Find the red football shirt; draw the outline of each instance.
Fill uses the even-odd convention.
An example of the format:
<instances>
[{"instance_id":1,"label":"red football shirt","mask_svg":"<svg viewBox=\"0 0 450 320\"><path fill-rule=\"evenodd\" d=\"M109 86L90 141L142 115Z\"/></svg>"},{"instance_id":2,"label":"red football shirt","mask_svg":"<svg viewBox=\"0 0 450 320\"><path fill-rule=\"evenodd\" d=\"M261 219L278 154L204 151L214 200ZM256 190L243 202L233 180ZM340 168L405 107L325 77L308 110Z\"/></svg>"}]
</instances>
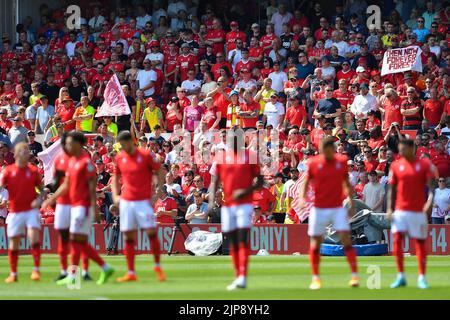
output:
<instances>
[{"instance_id":1,"label":"red football shirt","mask_svg":"<svg viewBox=\"0 0 450 320\"><path fill-rule=\"evenodd\" d=\"M182 54L177 57L177 66L179 69L180 73L181 81L183 81L187 79L187 73L190 68L194 68L198 64L198 60L196 56L190 53L187 55Z\"/></svg>"},{"instance_id":2,"label":"red football shirt","mask_svg":"<svg viewBox=\"0 0 450 320\"><path fill-rule=\"evenodd\" d=\"M91 205L91 196L89 192L89 185L88 183L89 179L96 177L96 171L95 167L92 163L91 159L85 154L83 154L78 157L72 157L70 158L66 176L69 180L69 194L70 202L72 206L82 206L87 207Z\"/></svg>"},{"instance_id":3,"label":"red football shirt","mask_svg":"<svg viewBox=\"0 0 450 320\"><path fill-rule=\"evenodd\" d=\"M397 122L401 127L403 122L403 117L400 111L401 109L402 104L402 100L400 97L396 97L398 98L393 101L386 99L383 106L385 111L383 124L383 128L384 130L388 130L390 126L393 122Z\"/></svg>"},{"instance_id":4,"label":"red football shirt","mask_svg":"<svg viewBox=\"0 0 450 320\"><path fill-rule=\"evenodd\" d=\"M254 178L260 175L260 167L255 163L253 164L251 160L256 160L257 157L250 157L248 151L241 155L237 155L232 152L228 152L225 160L223 164L217 164L216 173L219 178L222 182L224 194L225 205L230 206L244 204L252 204L252 196L251 194L241 199L237 200L233 200L233 192L239 189L244 189L248 188L252 185Z\"/></svg>"},{"instance_id":5,"label":"red football shirt","mask_svg":"<svg viewBox=\"0 0 450 320\"><path fill-rule=\"evenodd\" d=\"M426 201L425 196L425 189L428 178L433 178L434 175L430 161L427 159L416 159L412 162L408 161L403 157L391 164L389 176L389 184L397 186L397 191L395 207L396 210L401 210L421 212Z\"/></svg>"},{"instance_id":6,"label":"red football shirt","mask_svg":"<svg viewBox=\"0 0 450 320\"><path fill-rule=\"evenodd\" d=\"M269 204L275 201L276 201L276 197L271 193L269 189L263 187L253 193L253 203L254 205L258 205L261 207L261 211L262 213L267 212L270 208Z\"/></svg>"},{"instance_id":7,"label":"red football shirt","mask_svg":"<svg viewBox=\"0 0 450 320\"><path fill-rule=\"evenodd\" d=\"M152 194L152 182L153 172L158 170L160 167L160 163L151 155L149 151L142 149L137 149L135 153L132 156L122 150L116 157L116 173L122 175L122 191L121 196L124 200L131 201L138 201L150 199Z\"/></svg>"},{"instance_id":8,"label":"red football shirt","mask_svg":"<svg viewBox=\"0 0 450 320\"><path fill-rule=\"evenodd\" d=\"M66 173L68 166L70 158L70 156L63 152L61 152L57 157L55 160L54 165L54 173L56 173L56 171L60 171L64 173ZM68 192L67 194L62 196L57 199L57 204L62 204L66 205L70 204L70 198ZM65 178L61 178L60 184L62 184L63 183Z\"/></svg>"},{"instance_id":9,"label":"red football shirt","mask_svg":"<svg viewBox=\"0 0 450 320\"><path fill-rule=\"evenodd\" d=\"M347 157L342 155L335 155L331 161L327 161L322 154L313 157L308 160L307 167L307 176L311 181L315 196L314 206L318 208L333 208L342 207L342 203L344 199L343 184L348 177Z\"/></svg>"},{"instance_id":10,"label":"red football shirt","mask_svg":"<svg viewBox=\"0 0 450 320\"><path fill-rule=\"evenodd\" d=\"M177 209L177 203L174 199L170 197L166 197L164 200L158 199L154 205L154 209L157 213L159 210L164 211L171 211L175 209ZM173 218L171 217L166 215L162 215L162 216L157 217L157 222L160 223L173 223Z\"/></svg>"},{"instance_id":11,"label":"red football shirt","mask_svg":"<svg viewBox=\"0 0 450 320\"><path fill-rule=\"evenodd\" d=\"M292 125L296 125L300 127L302 122L306 123L307 114L304 106L300 105L297 107L289 107L286 112L285 120L286 120Z\"/></svg>"},{"instance_id":12,"label":"red football shirt","mask_svg":"<svg viewBox=\"0 0 450 320\"><path fill-rule=\"evenodd\" d=\"M259 112L255 117L251 118L241 118L241 119L243 123L243 128L256 128L256 124L258 120ZM244 103L241 106L240 110L243 111L252 111L259 110L260 108L260 104L254 101L253 100L250 104Z\"/></svg>"},{"instance_id":13,"label":"red football shirt","mask_svg":"<svg viewBox=\"0 0 450 320\"><path fill-rule=\"evenodd\" d=\"M439 124L442 114L444 110L444 107L441 101L437 99L436 100L428 99L424 104L424 113L425 119L429 120L429 125L436 126Z\"/></svg>"},{"instance_id":14,"label":"red football shirt","mask_svg":"<svg viewBox=\"0 0 450 320\"><path fill-rule=\"evenodd\" d=\"M6 167L5 167L1 176L1 185L7 189L9 193L9 209L10 213L18 213L31 210L32 208L31 204L36 198L36 188L42 185L42 180L37 168L29 163L26 167L20 168L14 163Z\"/></svg>"}]
</instances>

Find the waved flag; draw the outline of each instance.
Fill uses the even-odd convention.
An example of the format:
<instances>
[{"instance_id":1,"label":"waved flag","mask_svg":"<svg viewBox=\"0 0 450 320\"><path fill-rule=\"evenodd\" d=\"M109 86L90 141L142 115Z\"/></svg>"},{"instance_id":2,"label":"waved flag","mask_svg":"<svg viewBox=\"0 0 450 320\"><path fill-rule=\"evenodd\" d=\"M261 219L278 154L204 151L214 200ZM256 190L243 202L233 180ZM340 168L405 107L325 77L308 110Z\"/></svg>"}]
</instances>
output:
<instances>
[{"instance_id":1,"label":"waved flag","mask_svg":"<svg viewBox=\"0 0 450 320\"><path fill-rule=\"evenodd\" d=\"M53 179L53 173L54 163L57 156L62 152L63 152L61 145L61 140L59 139L48 148L38 154L38 156L41 160L43 162L44 170L44 184L46 185L51 183Z\"/></svg>"},{"instance_id":2,"label":"waved flag","mask_svg":"<svg viewBox=\"0 0 450 320\"><path fill-rule=\"evenodd\" d=\"M287 191L287 196L292 199L291 207L295 212L300 222L302 222L309 217L309 214L313 206L314 200L314 193L311 186L308 187L308 189L305 201L306 205L302 207L299 194L302 187L305 181L306 177L306 172L302 171L304 172L300 172L300 175L298 179Z\"/></svg>"},{"instance_id":3,"label":"waved flag","mask_svg":"<svg viewBox=\"0 0 450 320\"><path fill-rule=\"evenodd\" d=\"M129 115L131 112L128 103L118 79L115 73L111 78L106 86L103 97L104 97L104 101L100 108L99 108L95 117L112 116L116 116Z\"/></svg>"}]
</instances>

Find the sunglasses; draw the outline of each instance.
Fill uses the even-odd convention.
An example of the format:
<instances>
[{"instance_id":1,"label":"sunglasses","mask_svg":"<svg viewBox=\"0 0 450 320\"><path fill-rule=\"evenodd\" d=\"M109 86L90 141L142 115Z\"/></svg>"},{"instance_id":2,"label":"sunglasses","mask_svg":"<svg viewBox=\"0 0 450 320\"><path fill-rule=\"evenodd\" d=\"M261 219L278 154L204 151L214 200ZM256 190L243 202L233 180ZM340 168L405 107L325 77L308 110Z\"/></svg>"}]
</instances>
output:
<instances>
[{"instance_id":1,"label":"sunglasses","mask_svg":"<svg viewBox=\"0 0 450 320\"><path fill-rule=\"evenodd\" d=\"M414 94L416 92L410 91L406 92L409 94Z\"/></svg>"},{"instance_id":2,"label":"sunglasses","mask_svg":"<svg viewBox=\"0 0 450 320\"><path fill-rule=\"evenodd\" d=\"M328 89L327 88L326 92L332 92L334 90Z\"/></svg>"},{"instance_id":3,"label":"sunglasses","mask_svg":"<svg viewBox=\"0 0 450 320\"><path fill-rule=\"evenodd\" d=\"M439 180L437 181L439 182L445 182L445 180L441 179Z\"/></svg>"}]
</instances>

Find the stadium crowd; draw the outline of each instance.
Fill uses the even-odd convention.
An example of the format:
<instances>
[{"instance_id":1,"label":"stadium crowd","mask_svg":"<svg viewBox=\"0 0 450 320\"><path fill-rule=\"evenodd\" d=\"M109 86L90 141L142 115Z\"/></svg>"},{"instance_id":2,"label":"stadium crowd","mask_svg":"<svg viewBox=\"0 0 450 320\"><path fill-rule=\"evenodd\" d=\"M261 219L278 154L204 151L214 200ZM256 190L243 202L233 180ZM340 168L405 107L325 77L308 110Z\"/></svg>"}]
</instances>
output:
<instances>
[{"instance_id":1,"label":"stadium crowd","mask_svg":"<svg viewBox=\"0 0 450 320\"><path fill-rule=\"evenodd\" d=\"M14 35L3 34L0 64L0 166L14 163L13 145L25 141L29 144L31 161L43 172L43 165L37 154L56 142L65 131L78 130L88 134L90 154L97 170L97 197L105 222L111 222L111 179L119 146L114 139L120 131L130 130L141 147L150 149L163 164L166 171L166 186L164 194L154 205L159 222L172 223L174 216L182 216L191 223L220 222L220 214L207 215L206 206L208 190L214 165L213 156L226 148L226 130L238 126L248 133L262 131L277 134L279 142L275 145L268 135L263 147L269 156L279 151L280 158L275 170L268 159L260 163L266 184L254 194L254 223L305 223L293 209L290 189L303 174L306 160L317 152L320 141L327 136L335 136L337 153L347 155L351 182L358 198L376 212L385 212L385 189L390 165L397 157L399 140L408 135L415 138L417 156L429 158L438 170L433 223L444 223L450 208L450 46L450 2L404 2L383 19L379 29L374 25L366 26L366 1L356 0L346 7L337 3L333 15L324 14L320 3L270 0L258 21L254 1L218 1L201 6L190 0L163 0L148 4L113 8L104 1L83 5L80 30L67 30L65 7L51 9L44 4L40 9L41 18L38 28L29 17L17 26L17 42ZM380 75L382 60L386 49L420 45L423 71ZM105 86L115 73L118 78L132 112L129 116L95 118L96 110L102 105ZM7 189L0 191L0 224L7 215ZM43 222L52 223L54 212L50 209L42 213ZM216 196L217 209L223 204L220 189ZM255 145L251 134L246 146L252 149ZM185 149L184 141L191 141L191 148Z\"/></svg>"}]
</instances>

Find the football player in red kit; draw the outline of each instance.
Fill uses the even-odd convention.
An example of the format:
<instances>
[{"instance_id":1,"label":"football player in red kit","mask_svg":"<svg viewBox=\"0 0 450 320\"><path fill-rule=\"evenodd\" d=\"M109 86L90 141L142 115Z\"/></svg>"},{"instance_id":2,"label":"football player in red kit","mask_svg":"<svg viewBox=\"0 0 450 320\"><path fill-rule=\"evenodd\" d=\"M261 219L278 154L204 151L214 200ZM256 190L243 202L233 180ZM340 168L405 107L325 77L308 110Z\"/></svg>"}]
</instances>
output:
<instances>
[{"instance_id":1,"label":"football player in red kit","mask_svg":"<svg viewBox=\"0 0 450 320\"><path fill-rule=\"evenodd\" d=\"M122 148L122 149L116 157L116 171L113 177L112 189L114 202L120 207L120 228L123 233L125 241L125 255L127 262L128 272L122 277L117 279L117 282L137 281L134 264L135 256L134 248L135 244L136 232L138 228L144 229L150 240L151 248L153 252L155 264L154 270L157 275L159 281L164 281L166 278L160 266L160 245L157 232L156 217L152 208L152 205L155 200L152 190L153 178L154 173L158 176L158 189L164 185L164 175L160 169L160 164L148 150L137 148L129 131L123 131L116 137Z\"/></svg>"},{"instance_id":2,"label":"football player in red kit","mask_svg":"<svg viewBox=\"0 0 450 320\"><path fill-rule=\"evenodd\" d=\"M36 281L40 280L40 243L39 239L40 235L40 230L39 213L37 209L40 206L41 200L45 195L43 191L42 180L37 168L28 162L30 151L27 143L19 143L14 147L15 162L4 169L1 176L0 185L9 191L9 213L6 220L9 245L8 257L10 266L10 274L5 280L6 283L12 283L17 281L17 271L18 257L21 237L27 233L31 244L31 251L34 263L34 267L30 279ZM38 188L42 196L37 199L36 188Z\"/></svg>"},{"instance_id":3,"label":"football player in red kit","mask_svg":"<svg viewBox=\"0 0 450 320\"><path fill-rule=\"evenodd\" d=\"M69 237L70 219L70 215L71 207L69 194L59 197L56 202L54 228L59 232L58 245L58 253L60 257L60 264L61 268L60 275L54 280L57 281L63 279L67 276L68 261L68 257L70 249ZM52 185L52 190L55 191L63 183L70 157L65 149L65 141L67 137L67 133L64 133L61 138L61 145L63 150L56 158L54 162L54 181ZM82 279L87 281L92 280L88 272L89 259L82 253Z\"/></svg>"},{"instance_id":4,"label":"football player in red kit","mask_svg":"<svg viewBox=\"0 0 450 320\"><path fill-rule=\"evenodd\" d=\"M253 211L252 196L254 191L262 187L263 180L257 160L248 151L243 148L244 135L242 130L230 130L228 134L228 141L227 145L231 146L225 154L225 160L217 164L216 171L212 179L209 196L209 213L214 205L214 200L219 181L222 183L224 195L224 205L221 210L221 214L222 232L228 237L230 245L230 252L234 266L236 278L227 288L229 290L242 289L246 288L247 282L247 274L249 254L249 233L252 223L252 215Z\"/></svg>"},{"instance_id":5,"label":"football player in red kit","mask_svg":"<svg viewBox=\"0 0 450 320\"><path fill-rule=\"evenodd\" d=\"M416 256L417 256L419 273L417 284L419 288L424 289L429 288L425 278L426 260L426 252L425 243L427 236L427 214L430 214L432 207L434 190L433 179L436 170L432 163L426 158L420 159L416 158L414 154L414 141L409 139L399 141L399 151L401 158L391 164L389 178L387 217L392 220L392 225L391 229L394 236L394 244L393 253L396 259L398 274L396 280L391 284L391 288L396 288L406 286L406 279L404 275L403 248L403 241L405 234L415 240ZM428 199L425 198L425 188L428 187Z\"/></svg>"},{"instance_id":6,"label":"football player in red kit","mask_svg":"<svg viewBox=\"0 0 450 320\"><path fill-rule=\"evenodd\" d=\"M315 290L321 288L321 283L319 275L320 253L320 247L327 227L331 222L338 233L350 266L352 274L349 284L352 287L359 287L359 280L357 269L356 252L351 243L350 232L349 216L353 216L353 190L349 181L348 174L347 157L341 155L335 154L334 138L325 138L320 145L320 154L308 160L307 165L307 173L305 181L300 192L301 199L305 199L309 184L311 183L315 194L314 205L309 216L308 233L311 239L309 253L313 276L310 289ZM347 195L349 202L349 210L343 207L342 202Z\"/></svg>"},{"instance_id":7,"label":"football player in red kit","mask_svg":"<svg viewBox=\"0 0 450 320\"><path fill-rule=\"evenodd\" d=\"M71 205L70 222L71 262L74 267L78 266L81 254L84 253L88 258L93 260L100 266L102 270L97 284L104 284L113 273L114 269L107 264L99 255L95 249L88 243L88 236L90 233L94 212L97 216L96 195L96 170L90 159L83 151L83 147L86 143L86 138L82 132L71 131L68 135L66 139L65 147L70 157L66 175L63 183L52 196L43 203L43 209L53 204L60 197L68 193ZM73 268L65 279L57 281L58 285L76 284L76 268Z\"/></svg>"}]
</instances>

